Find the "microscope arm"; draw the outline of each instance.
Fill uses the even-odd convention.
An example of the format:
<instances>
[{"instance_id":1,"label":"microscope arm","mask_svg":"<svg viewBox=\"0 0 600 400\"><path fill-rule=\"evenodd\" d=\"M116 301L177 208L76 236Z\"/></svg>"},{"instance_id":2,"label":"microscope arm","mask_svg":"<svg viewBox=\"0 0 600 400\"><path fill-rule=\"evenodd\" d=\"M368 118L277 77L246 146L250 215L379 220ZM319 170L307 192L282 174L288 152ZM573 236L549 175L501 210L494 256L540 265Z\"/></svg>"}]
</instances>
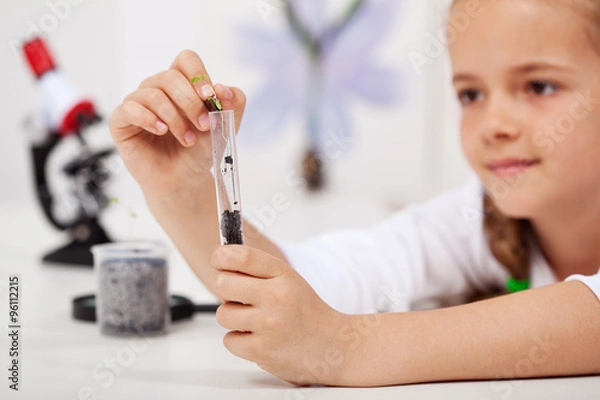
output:
<instances>
[{"instance_id":1,"label":"microscope arm","mask_svg":"<svg viewBox=\"0 0 600 400\"><path fill-rule=\"evenodd\" d=\"M42 143L33 145L32 150L35 179L35 185L38 197L44 213L53 226L62 231L67 230L69 226L59 221L54 217L52 208L54 200L51 192L49 188L46 174L47 162L50 154L54 148L61 139L58 135L52 134L47 136L47 139Z\"/></svg>"}]
</instances>

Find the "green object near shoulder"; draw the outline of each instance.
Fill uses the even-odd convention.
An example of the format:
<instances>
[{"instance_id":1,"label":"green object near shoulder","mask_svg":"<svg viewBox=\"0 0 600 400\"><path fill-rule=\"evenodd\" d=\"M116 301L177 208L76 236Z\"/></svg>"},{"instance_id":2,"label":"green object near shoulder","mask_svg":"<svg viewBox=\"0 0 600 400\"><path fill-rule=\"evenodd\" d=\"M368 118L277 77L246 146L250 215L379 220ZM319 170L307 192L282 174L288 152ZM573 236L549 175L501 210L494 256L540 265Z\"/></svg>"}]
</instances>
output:
<instances>
[{"instance_id":1,"label":"green object near shoulder","mask_svg":"<svg viewBox=\"0 0 600 400\"><path fill-rule=\"evenodd\" d=\"M529 289L530 285L530 280L528 279L520 279L522 280L511 278L513 277L509 277L506 282L506 289L509 293L513 293Z\"/></svg>"}]
</instances>

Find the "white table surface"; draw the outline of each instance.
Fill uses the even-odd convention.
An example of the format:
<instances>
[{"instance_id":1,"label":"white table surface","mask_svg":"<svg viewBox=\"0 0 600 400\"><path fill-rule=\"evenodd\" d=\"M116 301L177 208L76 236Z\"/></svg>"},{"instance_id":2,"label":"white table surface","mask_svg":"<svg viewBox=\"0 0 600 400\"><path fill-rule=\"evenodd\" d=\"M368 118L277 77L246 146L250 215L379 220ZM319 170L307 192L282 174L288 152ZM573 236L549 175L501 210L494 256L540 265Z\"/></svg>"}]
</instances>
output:
<instances>
[{"instance_id":1,"label":"white table surface","mask_svg":"<svg viewBox=\"0 0 600 400\"><path fill-rule=\"evenodd\" d=\"M222 346L222 337L225 332L215 321L213 315L199 315L190 320L173 324L169 333L148 343L141 340L102 337L94 324L74 321L71 317L71 298L94 292L94 276L91 269L66 266L41 265L38 252L17 245L24 242L27 232L20 232L16 224L10 236L4 226L0 251L0 332L8 331L8 306L6 282L10 274L19 274L21 281L21 375L20 390L17 394L7 388L9 359L8 352L9 342L7 333L0 334L0 399L42 399L46 400L103 399L276 399L280 400L297 399L459 399L463 400L572 399L600 399L600 377L520 380L515 381L438 383L367 389L345 388L296 388L263 371L253 364L232 355ZM189 295L190 287L200 287L196 281L190 286L190 275L180 272L171 276L171 292ZM113 372L103 364L111 358L119 373ZM211 299L204 294L192 297L197 301Z\"/></svg>"}]
</instances>

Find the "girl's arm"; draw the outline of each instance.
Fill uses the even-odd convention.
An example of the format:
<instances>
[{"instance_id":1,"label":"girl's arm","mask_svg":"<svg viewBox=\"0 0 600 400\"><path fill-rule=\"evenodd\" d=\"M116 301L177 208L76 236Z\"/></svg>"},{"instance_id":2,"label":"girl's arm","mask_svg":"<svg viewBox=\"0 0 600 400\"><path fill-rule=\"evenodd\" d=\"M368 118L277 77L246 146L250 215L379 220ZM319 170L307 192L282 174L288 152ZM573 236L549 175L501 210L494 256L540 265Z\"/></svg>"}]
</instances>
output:
<instances>
[{"instance_id":1,"label":"girl's arm","mask_svg":"<svg viewBox=\"0 0 600 400\"><path fill-rule=\"evenodd\" d=\"M581 282L574 281L555 284L490 300L444 309L420 312L383 314L378 322L374 319L377 329L363 329L364 334L355 351L351 351L344 368L338 376L340 386L373 386L431 381L495 379L600 374L600 303L591 290Z\"/></svg>"},{"instance_id":2,"label":"girl's arm","mask_svg":"<svg viewBox=\"0 0 600 400\"><path fill-rule=\"evenodd\" d=\"M210 263L216 270L216 294L226 302L217 310L217 321L231 332L224 337L224 344L233 354L252 361L273 374L292 383L343 386L376 386L452 380L474 380L593 374L600 374L600 301L587 286L577 281L565 282L485 301L431 311L358 315L341 314L323 302L303 278L286 263L262 251L245 246L223 246L213 252Z\"/></svg>"}]
</instances>

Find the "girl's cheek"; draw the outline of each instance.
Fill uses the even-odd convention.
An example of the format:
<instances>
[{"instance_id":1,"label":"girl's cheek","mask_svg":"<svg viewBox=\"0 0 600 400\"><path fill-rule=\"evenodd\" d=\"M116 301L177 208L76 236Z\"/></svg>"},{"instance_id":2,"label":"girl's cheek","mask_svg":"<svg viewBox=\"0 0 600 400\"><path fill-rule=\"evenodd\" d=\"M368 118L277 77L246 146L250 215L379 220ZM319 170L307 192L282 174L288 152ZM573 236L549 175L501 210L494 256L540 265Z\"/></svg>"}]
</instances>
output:
<instances>
[{"instance_id":1,"label":"girl's cheek","mask_svg":"<svg viewBox=\"0 0 600 400\"><path fill-rule=\"evenodd\" d=\"M468 147L474 140L476 136L474 132L474 126L471 120L463 119L460 126L460 136L463 147Z\"/></svg>"},{"instance_id":2,"label":"girl's cheek","mask_svg":"<svg viewBox=\"0 0 600 400\"><path fill-rule=\"evenodd\" d=\"M466 134L464 130L461 130L461 146L463 154L469 163L471 163L472 154L472 144L470 138L468 134Z\"/></svg>"},{"instance_id":3,"label":"girl's cheek","mask_svg":"<svg viewBox=\"0 0 600 400\"><path fill-rule=\"evenodd\" d=\"M463 154L471 166L475 167L475 162L478 158L477 150L479 146L478 145L479 137L476 131L475 125L471 121L463 120L461 124L461 130L460 134L461 142L461 146Z\"/></svg>"}]
</instances>

